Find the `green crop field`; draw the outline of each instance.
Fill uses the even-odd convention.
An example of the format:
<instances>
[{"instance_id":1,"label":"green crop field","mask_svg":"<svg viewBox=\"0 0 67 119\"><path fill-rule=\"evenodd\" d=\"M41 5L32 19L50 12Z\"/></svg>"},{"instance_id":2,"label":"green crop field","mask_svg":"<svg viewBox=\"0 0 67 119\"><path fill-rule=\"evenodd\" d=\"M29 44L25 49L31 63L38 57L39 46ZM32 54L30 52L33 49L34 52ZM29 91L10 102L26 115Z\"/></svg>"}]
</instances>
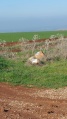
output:
<instances>
[{"instance_id":1,"label":"green crop field","mask_svg":"<svg viewBox=\"0 0 67 119\"><path fill-rule=\"evenodd\" d=\"M66 30L64 31L50 31L36 32L23 32L9 33L0 33L0 39L3 40L7 41L8 42L12 42L13 40L13 42L17 41L22 38L22 37L27 39L30 40L32 39L34 35L38 35L40 38L40 39L44 38L48 38L52 35L54 35L59 34L57 33L64 35L62 36L67 36L67 31Z\"/></svg>"}]
</instances>

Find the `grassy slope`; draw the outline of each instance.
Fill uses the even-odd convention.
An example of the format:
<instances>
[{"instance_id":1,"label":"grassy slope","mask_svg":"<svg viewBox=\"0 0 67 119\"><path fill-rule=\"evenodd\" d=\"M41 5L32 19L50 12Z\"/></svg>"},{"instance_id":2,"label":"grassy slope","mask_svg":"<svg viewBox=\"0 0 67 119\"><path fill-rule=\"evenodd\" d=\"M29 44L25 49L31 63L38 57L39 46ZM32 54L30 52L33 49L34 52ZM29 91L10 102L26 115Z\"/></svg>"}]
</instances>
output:
<instances>
[{"instance_id":1,"label":"grassy slope","mask_svg":"<svg viewBox=\"0 0 67 119\"><path fill-rule=\"evenodd\" d=\"M55 35L59 33L60 34L64 34L62 35L67 36L67 31L46 31L42 32L24 32L10 33L0 33L0 39L8 41L8 42L13 41L17 41L21 38L23 37L27 39L31 40L35 34L39 35L41 39L42 38L48 38L52 35Z\"/></svg>"},{"instance_id":2,"label":"grassy slope","mask_svg":"<svg viewBox=\"0 0 67 119\"><path fill-rule=\"evenodd\" d=\"M21 61L13 62L15 61L10 61L7 69L6 67L5 69L3 68L0 72L0 82L8 82L12 83L16 85L28 85L26 86L33 85L39 87L44 87L53 88L57 88L65 86L67 86L67 60L63 61L65 60L61 61L56 61L52 63L48 63L45 65L41 67L42 66L29 66L25 65L25 63Z\"/></svg>"}]
</instances>

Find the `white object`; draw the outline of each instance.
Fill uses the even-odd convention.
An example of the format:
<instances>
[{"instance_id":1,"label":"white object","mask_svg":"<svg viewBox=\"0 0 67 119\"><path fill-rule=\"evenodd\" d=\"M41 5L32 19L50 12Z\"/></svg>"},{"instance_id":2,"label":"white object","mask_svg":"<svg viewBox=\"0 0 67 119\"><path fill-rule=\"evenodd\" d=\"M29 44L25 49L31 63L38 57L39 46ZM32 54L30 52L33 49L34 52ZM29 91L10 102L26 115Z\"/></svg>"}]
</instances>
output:
<instances>
[{"instance_id":1,"label":"white object","mask_svg":"<svg viewBox=\"0 0 67 119\"><path fill-rule=\"evenodd\" d=\"M39 60L33 57L30 57L29 60L30 63L33 64L39 64Z\"/></svg>"}]
</instances>

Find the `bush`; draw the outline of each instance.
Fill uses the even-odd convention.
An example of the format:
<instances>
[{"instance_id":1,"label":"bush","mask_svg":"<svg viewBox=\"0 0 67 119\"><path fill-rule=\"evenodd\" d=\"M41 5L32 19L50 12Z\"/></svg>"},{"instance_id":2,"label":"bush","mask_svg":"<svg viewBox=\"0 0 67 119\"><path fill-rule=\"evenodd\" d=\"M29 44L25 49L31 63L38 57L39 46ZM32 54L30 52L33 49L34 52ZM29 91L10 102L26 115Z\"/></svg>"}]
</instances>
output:
<instances>
[{"instance_id":1,"label":"bush","mask_svg":"<svg viewBox=\"0 0 67 119\"><path fill-rule=\"evenodd\" d=\"M0 56L0 71L8 68L9 66L9 64L8 59L7 61L4 57Z\"/></svg>"}]
</instances>

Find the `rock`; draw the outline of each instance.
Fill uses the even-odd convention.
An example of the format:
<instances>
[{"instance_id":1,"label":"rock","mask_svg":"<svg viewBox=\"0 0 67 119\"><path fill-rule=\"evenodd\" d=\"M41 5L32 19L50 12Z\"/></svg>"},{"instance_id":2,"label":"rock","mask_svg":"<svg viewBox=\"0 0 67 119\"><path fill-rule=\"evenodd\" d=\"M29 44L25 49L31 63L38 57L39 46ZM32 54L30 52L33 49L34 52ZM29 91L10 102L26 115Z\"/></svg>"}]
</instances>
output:
<instances>
[{"instance_id":1,"label":"rock","mask_svg":"<svg viewBox=\"0 0 67 119\"><path fill-rule=\"evenodd\" d=\"M44 62L46 59L46 58L43 52L41 51L38 52L33 56L40 61Z\"/></svg>"},{"instance_id":2,"label":"rock","mask_svg":"<svg viewBox=\"0 0 67 119\"><path fill-rule=\"evenodd\" d=\"M34 64L39 64L39 60L35 58L34 57L33 55L32 57L31 57L28 59L29 63Z\"/></svg>"},{"instance_id":3,"label":"rock","mask_svg":"<svg viewBox=\"0 0 67 119\"><path fill-rule=\"evenodd\" d=\"M46 59L44 53L41 51L38 52L33 56L28 59L28 62L31 64L44 64Z\"/></svg>"}]
</instances>

